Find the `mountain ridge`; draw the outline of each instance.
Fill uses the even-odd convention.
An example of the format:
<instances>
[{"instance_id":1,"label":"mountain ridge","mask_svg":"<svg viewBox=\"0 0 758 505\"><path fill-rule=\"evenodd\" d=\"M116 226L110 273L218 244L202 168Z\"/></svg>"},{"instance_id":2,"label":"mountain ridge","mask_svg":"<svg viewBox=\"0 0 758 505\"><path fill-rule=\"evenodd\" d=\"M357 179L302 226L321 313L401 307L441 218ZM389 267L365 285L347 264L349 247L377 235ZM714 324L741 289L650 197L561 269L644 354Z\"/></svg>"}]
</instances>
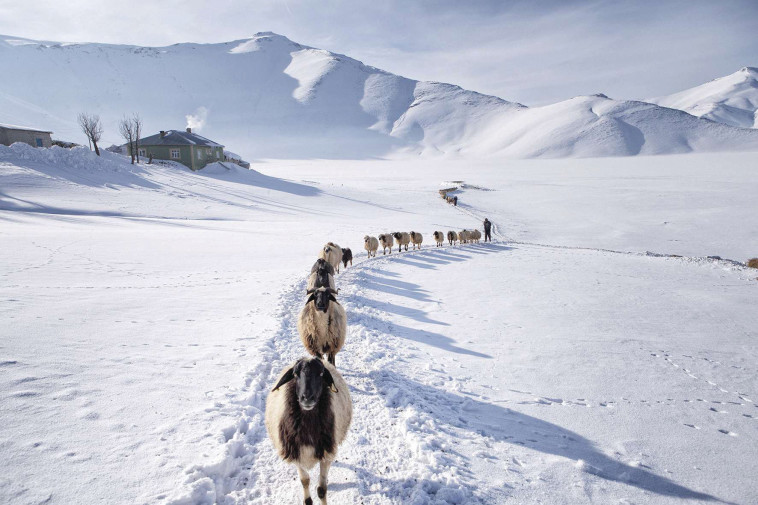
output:
<instances>
[{"instance_id":1,"label":"mountain ridge","mask_svg":"<svg viewBox=\"0 0 758 505\"><path fill-rule=\"evenodd\" d=\"M181 121L248 158L368 158L406 155L504 157L624 156L642 154L665 154L704 150L758 150L758 131L745 131L646 102L614 100L600 93L534 108L451 84L410 79L373 67L348 56L304 45L272 32L260 32L249 38L208 44L182 43L159 47L89 43L53 43L0 35L0 66L18 69L13 78L0 82L0 122L44 126L55 131L55 137L83 142L74 120L80 111L99 113L105 125L107 143L122 143L117 134L117 122L123 115L138 111L144 119L145 133L181 127Z\"/></svg>"}]
</instances>

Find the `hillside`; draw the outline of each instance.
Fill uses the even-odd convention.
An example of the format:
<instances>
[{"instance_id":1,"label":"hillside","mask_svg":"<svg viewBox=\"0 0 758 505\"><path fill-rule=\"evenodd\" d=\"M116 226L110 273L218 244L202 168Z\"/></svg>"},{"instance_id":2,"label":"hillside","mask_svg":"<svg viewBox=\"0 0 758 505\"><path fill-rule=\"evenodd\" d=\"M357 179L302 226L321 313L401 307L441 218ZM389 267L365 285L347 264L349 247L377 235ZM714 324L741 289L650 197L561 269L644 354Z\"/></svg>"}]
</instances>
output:
<instances>
[{"instance_id":1,"label":"hillside","mask_svg":"<svg viewBox=\"0 0 758 505\"><path fill-rule=\"evenodd\" d=\"M117 122L125 113L140 112L147 133L188 126L250 159L269 158L341 158L356 159L402 155L487 156L512 157L616 156L677 153L695 151L758 149L758 132L745 132L646 103L612 100L602 95L576 98L544 107L532 108L444 83L414 81L366 65L349 57L298 44L274 33L260 33L248 39L218 44L179 44L160 48L98 44L60 44L0 36L0 67L15 69L11 77L0 80L0 122L50 128L57 138L85 142L74 121L81 110L100 114L106 128L103 145L123 142L117 133Z\"/></svg>"},{"instance_id":2,"label":"hillside","mask_svg":"<svg viewBox=\"0 0 758 505\"><path fill-rule=\"evenodd\" d=\"M658 105L682 110L698 117L702 117L725 124L745 128L758 128L758 68L750 67L745 67L737 72L711 81L702 85L673 94L647 100Z\"/></svg>"}]
</instances>

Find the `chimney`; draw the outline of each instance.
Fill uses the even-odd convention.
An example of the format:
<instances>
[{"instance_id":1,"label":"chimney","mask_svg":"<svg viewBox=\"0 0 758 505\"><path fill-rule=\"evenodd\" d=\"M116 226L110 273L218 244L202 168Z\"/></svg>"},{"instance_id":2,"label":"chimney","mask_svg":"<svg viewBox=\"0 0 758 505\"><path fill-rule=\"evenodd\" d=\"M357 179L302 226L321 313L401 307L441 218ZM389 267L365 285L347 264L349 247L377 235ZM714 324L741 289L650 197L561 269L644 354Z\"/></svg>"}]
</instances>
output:
<instances>
[{"instance_id":1,"label":"chimney","mask_svg":"<svg viewBox=\"0 0 758 505\"><path fill-rule=\"evenodd\" d=\"M187 127L186 130L187 133L192 133L191 128L189 127Z\"/></svg>"},{"instance_id":2,"label":"chimney","mask_svg":"<svg viewBox=\"0 0 758 505\"><path fill-rule=\"evenodd\" d=\"M163 138L166 136L166 131L160 131L160 137Z\"/></svg>"}]
</instances>

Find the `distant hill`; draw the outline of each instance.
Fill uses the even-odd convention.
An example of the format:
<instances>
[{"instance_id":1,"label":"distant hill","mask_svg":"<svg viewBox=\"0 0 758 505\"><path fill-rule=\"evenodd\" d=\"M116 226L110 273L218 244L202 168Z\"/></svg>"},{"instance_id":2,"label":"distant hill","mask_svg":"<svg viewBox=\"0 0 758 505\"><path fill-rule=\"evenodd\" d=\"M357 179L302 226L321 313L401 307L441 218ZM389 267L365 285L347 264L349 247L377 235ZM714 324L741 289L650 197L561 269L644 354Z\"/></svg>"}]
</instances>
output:
<instances>
[{"instance_id":1,"label":"distant hill","mask_svg":"<svg viewBox=\"0 0 758 505\"><path fill-rule=\"evenodd\" d=\"M532 108L448 84L412 80L371 67L349 57L295 43L280 35L262 32L248 39L218 44L179 44L160 48L98 44L63 44L0 36L0 68L11 69L0 81L0 121L54 130L54 138L86 143L74 120L81 110L99 114L106 127L103 144L120 143L116 122L125 114L137 112L144 118L145 135L188 126L247 158L363 158L412 155L532 157L615 156L721 150L758 150L758 130L746 130L697 118L689 114L643 102L613 100L603 95L578 97L552 105Z\"/></svg>"}]
</instances>

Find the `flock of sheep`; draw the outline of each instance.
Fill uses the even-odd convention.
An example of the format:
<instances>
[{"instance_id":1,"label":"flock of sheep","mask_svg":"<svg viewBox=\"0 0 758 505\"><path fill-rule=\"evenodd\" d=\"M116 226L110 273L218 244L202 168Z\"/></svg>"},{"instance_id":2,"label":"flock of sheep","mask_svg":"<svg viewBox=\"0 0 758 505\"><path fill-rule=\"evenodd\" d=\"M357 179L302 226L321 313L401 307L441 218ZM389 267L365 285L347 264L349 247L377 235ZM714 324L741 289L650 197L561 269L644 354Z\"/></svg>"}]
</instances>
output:
<instances>
[{"instance_id":1,"label":"flock of sheep","mask_svg":"<svg viewBox=\"0 0 758 505\"><path fill-rule=\"evenodd\" d=\"M297 328L302 344L314 358L301 358L281 372L277 381L266 402L265 424L276 451L283 460L296 466L303 489L305 505L311 505L309 470L319 463L320 471L317 493L322 505L327 503L327 478L329 469L336 456L338 446L346 437L352 418L352 401L347 384L335 367L336 355L343 347L347 331L347 316L344 308L337 300L338 291L335 287L334 274L339 272L340 264L352 264L352 252L330 241L322 248L309 276L306 289L307 299L298 317ZM364 237L364 246L369 258L375 256L381 243L384 254L391 253L396 240L399 253L404 245L406 252L410 243L420 249L423 238L422 234L412 231ZM449 231L446 236L439 230L432 235L437 246L442 246L446 237L450 244L476 242L482 237L479 230L464 230L459 232Z\"/></svg>"}]
</instances>

